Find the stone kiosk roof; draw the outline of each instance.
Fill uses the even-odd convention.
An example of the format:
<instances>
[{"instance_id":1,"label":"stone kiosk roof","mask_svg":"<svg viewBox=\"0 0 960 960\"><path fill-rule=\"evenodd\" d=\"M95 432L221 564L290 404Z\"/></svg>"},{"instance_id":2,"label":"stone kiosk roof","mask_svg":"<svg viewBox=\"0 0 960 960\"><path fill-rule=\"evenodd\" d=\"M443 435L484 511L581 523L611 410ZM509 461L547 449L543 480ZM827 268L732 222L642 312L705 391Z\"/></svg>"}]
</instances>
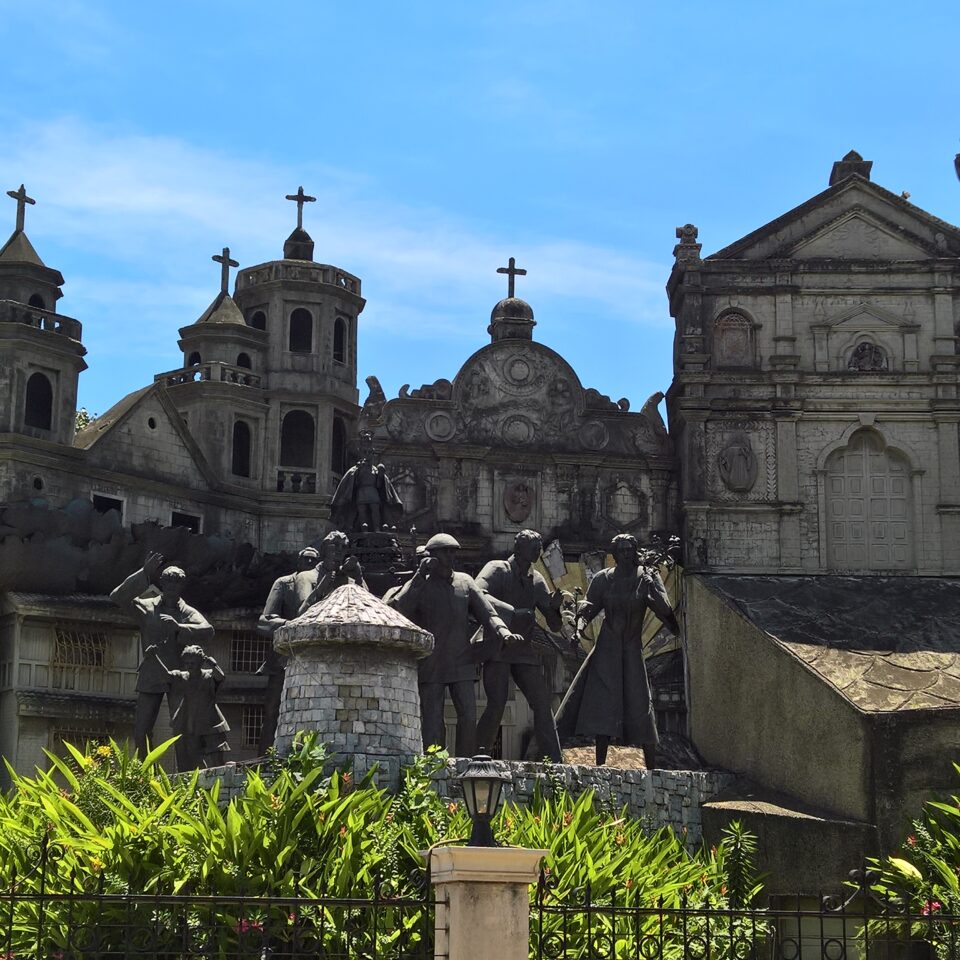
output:
<instances>
[{"instance_id":1,"label":"stone kiosk roof","mask_svg":"<svg viewBox=\"0 0 960 960\"><path fill-rule=\"evenodd\" d=\"M702 576L705 583L780 646L799 659L859 709L868 713L936 708L954 708L960 705L960 579L926 577L760 576Z\"/></svg>"}]
</instances>

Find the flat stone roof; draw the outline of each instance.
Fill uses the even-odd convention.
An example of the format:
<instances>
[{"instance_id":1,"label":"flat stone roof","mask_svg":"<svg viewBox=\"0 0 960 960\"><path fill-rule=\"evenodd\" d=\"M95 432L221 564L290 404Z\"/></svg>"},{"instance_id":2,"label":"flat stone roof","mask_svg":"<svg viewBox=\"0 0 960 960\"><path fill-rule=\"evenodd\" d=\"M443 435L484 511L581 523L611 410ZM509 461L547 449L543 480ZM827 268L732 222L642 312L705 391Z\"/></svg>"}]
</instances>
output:
<instances>
[{"instance_id":1,"label":"flat stone roof","mask_svg":"<svg viewBox=\"0 0 960 960\"><path fill-rule=\"evenodd\" d=\"M744 576L698 575L705 585L788 652L800 659L865 713L960 707L960 579L928 577L816 576Z\"/></svg>"}]
</instances>

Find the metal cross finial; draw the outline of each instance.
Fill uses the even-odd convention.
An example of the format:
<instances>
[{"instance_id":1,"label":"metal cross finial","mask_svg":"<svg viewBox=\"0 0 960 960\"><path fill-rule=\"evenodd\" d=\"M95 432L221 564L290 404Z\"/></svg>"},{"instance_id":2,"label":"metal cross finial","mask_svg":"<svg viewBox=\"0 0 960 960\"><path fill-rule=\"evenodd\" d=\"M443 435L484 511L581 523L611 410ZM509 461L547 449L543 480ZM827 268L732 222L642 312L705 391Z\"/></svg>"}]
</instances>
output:
<instances>
[{"instance_id":1,"label":"metal cross finial","mask_svg":"<svg viewBox=\"0 0 960 960\"><path fill-rule=\"evenodd\" d=\"M221 254L212 256L212 260L221 264L221 293L228 293L229 281L229 273L230 267L239 267L238 261L231 259L229 247L224 247Z\"/></svg>"},{"instance_id":2,"label":"metal cross finial","mask_svg":"<svg viewBox=\"0 0 960 960\"><path fill-rule=\"evenodd\" d=\"M286 200L297 202L298 214L297 228L302 230L303 220L303 207L305 203L315 202L317 198L305 194L302 184L298 189L298 193L291 195L286 195Z\"/></svg>"},{"instance_id":3,"label":"metal cross finial","mask_svg":"<svg viewBox=\"0 0 960 960\"><path fill-rule=\"evenodd\" d=\"M515 267L515 257L510 257L508 261L508 266L496 269L499 274L504 274L508 275L508 297L512 299L515 295L515 277L519 275L526 275L528 270Z\"/></svg>"},{"instance_id":4,"label":"metal cross finial","mask_svg":"<svg viewBox=\"0 0 960 960\"><path fill-rule=\"evenodd\" d=\"M24 186L22 183L18 191L7 191L7 195L16 200L18 205L17 209L16 230L21 232L24 228L25 216L25 204L34 204L37 202L32 198L28 197Z\"/></svg>"}]
</instances>

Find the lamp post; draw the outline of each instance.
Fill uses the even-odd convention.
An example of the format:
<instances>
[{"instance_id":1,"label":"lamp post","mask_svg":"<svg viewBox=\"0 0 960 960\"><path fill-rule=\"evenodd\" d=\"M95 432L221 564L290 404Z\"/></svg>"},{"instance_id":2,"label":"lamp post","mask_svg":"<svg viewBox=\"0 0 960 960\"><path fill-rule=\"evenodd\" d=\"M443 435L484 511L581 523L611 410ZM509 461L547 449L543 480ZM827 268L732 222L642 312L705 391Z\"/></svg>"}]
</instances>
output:
<instances>
[{"instance_id":1,"label":"lamp post","mask_svg":"<svg viewBox=\"0 0 960 960\"><path fill-rule=\"evenodd\" d=\"M503 784L511 778L501 770L488 755L480 754L473 757L460 779L466 807L473 824L468 846L497 846L490 823L501 802Z\"/></svg>"}]
</instances>

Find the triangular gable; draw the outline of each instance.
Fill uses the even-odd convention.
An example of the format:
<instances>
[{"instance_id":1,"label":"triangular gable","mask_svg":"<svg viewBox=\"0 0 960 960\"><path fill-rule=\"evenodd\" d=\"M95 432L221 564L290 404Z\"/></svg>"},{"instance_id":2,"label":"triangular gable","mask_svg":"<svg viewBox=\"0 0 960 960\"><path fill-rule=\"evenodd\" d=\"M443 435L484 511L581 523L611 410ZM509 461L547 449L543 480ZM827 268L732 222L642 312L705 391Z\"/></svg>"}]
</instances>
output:
<instances>
[{"instance_id":1,"label":"triangular gable","mask_svg":"<svg viewBox=\"0 0 960 960\"><path fill-rule=\"evenodd\" d=\"M732 259L757 260L786 258L881 259L923 259L960 256L960 228L939 219L884 188L854 174L711 256L707 260Z\"/></svg>"},{"instance_id":2,"label":"triangular gable","mask_svg":"<svg viewBox=\"0 0 960 960\"><path fill-rule=\"evenodd\" d=\"M866 300L854 305L831 317L819 319L822 315L819 304L815 306L815 315L819 320L817 326L829 327L854 326L862 330L874 329L879 330L902 329L913 330L918 326L912 316L899 316Z\"/></svg>"},{"instance_id":3,"label":"triangular gable","mask_svg":"<svg viewBox=\"0 0 960 960\"><path fill-rule=\"evenodd\" d=\"M194 489L208 489L216 485L215 477L201 450L189 433L180 415L161 387L154 385L125 398L117 407L123 406L122 410L113 409L89 427L80 438L88 452L88 463L121 473L145 476ZM109 420L101 429L98 425L104 420ZM95 427L96 434L88 436Z\"/></svg>"},{"instance_id":4,"label":"triangular gable","mask_svg":"<svg viewBox=\"0 0 960 960\"><path fill-rule=\"evenodd\" d=\"M0 250L0 261L20 263L27 263L37 266L46 267L26 235L22 230L16 230Z\"/></svg>"}]
</instances>

